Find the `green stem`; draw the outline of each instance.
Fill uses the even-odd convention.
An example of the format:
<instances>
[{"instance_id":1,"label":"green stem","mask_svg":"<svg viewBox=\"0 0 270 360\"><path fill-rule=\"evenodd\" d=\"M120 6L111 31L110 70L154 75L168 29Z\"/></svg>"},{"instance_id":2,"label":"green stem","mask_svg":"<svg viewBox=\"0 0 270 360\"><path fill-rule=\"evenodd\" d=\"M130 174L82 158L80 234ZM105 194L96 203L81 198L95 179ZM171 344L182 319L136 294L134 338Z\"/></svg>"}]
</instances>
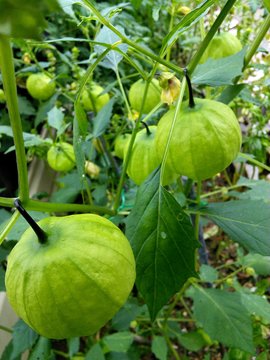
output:
<instances>
[{"instance_id":1,"label":"green stem","mask_svg":"<svg viewBox=\"0 0 270 360\"><path fill-rule=\"evenodd\" d=\"M118 69L117 67L115 71L119 87L125 103L127 109L128 115L128 116L131 120L132 117L132 114L128 100L124 89L123 86L120 75Z\"/></svg>"},{"instance_id":2,"label":"green stem","mask_svg":"<svg viewBox=\"0 0 270 360\"><path fill-rule=\"evenodd\" d=\"M2 330L9 333L13 333L13 330L12 329L2 325L0 325L0 330Z\"/></svg>"},{"instance_id":3,"label":"green stem","mask_svg":"<svg viewBox=\"0 0 270 360\"><path fill-rule=\"evenodd\" d=\"M83 0L83 3L90 9L103 25L107 27L117 35L122 41L122 42L127 44L142 54L161 64L162 64L167 67L179 74L183 74L183 69L182 69L178 66L173 64L169 61L167 61L147 50L143 47L135 43L125 36L117 29L104 17L101 14L89 0Z\"/></svg>"},{"instance_id":4,"label":"green stem","mask_svg":"<svg viewBox=\"0 0 270 360\"><path fill-rule=\"evenodd\" d=\"M0 235L0 245L1 245L7 236L8 234L11 230L18 219L20 215L20 213L16 210L11 217L3 230Z\"/></svg>"},{"instance_id":5,"label":"green stem","mask_svg":"<svg viewBox=\"0 0 270 360\"><path fill-rule=\"evenodd\" d=\"M245 56L244 62L244 66L243 70L246 68L251 60L251 59L256 52L260 44L264 38L270 27L270 14L268 14L265 20L262 24L261 27L256 35L255 39L253 41L251 46L248 50Z\"/></svg>"},{"instance_id":6,"label":"green stem","mask_svg":"<svg viewBox=\"0 0 270 360\"><path fill-rule=\"evenodd\" d=\"M249 162L268 171L270 172L270 167L264 164L248 155L243 153L239 153L240 156L244 158Z\"/></svg>"},{"instance_id":7,"label":"green stem","mask_svg":"<svg viewBox=\"0 0 270 360\"><path fill-rule=\"evenodd\" d=\"M60 203L44 202L42 201L29 199L28 201L24 203L25 210L29 210L45 212L91 212L101 214L115 215L114 211L105 207L92 205L77 204L67 203ZM4 198L0 197L0 206L8 207L12 208L14 206L14 202L15 198Z\"/></svg>"},{"instance_id":8,"label":"green stem","mask_svg":"<svg viewBox=\"0 0 270 360\"><path fill-rule=\"evenodd\" d=\"M236 1L237 0L228 0L227 2L218 16L207 34L201 43L197 51L189 64L187 68L188 68L189 74L192 74L199 62L208 45L218 30L220 26L233 6Z\"/></svg>"},{"instance_id":9,"label":"green stem","mask_svg":"<svg viewBox=\"0 0 270 360\"><path fill-rule=\"evenodd\" d=\"M28 182L27 165L25 153L22 128L18 104L16 84L16 79L14 70L13 59L13 55L10 40L9 38L3 35L0 35L0 62L4 88L10 121L13 133L15 149L16 149L16 157L18 173L19 195L22 201L27 201L29 197L29 189Z\"/></svg>"}]
</instances>

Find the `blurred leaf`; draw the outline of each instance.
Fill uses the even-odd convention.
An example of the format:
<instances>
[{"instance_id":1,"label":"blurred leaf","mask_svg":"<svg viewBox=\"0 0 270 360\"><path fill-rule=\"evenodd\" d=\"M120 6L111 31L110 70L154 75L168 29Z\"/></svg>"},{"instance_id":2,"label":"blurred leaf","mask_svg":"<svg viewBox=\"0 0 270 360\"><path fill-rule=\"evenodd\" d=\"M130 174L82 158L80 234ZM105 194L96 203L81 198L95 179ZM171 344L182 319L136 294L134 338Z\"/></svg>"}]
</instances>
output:
<instances>
[{"instance_id":1,"label":"blurred leaf","mask_svg":"<svg viewBox=\"0 0 270 360\"><path fill-rule=\"evenodd\" d=\"M4 268L3 268L0 263L0 292L7 290L5 288L5 272Z\"/></svg>"},{"instance_id":2,"label":"blurred leaf","mask_svg":"<svg viewBox=\"0 0 270 360\"><path fill-rule=\"evenodd\" d=\"M168 348L165 338L160 336L153 336L152 344L151 349L156 358L160 360L167 360Z\"/></svg>"},{"instance_id":3,"label":"blurred leaf","mask_svg":"<svg viewBox=\"0 0 270 360\"><path fill-rule=\"evenodd\" d=\"M200 268L200 273L199 275L201 280L205 282L213 282L218 279L218 271L212 267L208 265L203 264Z\"/></svg>"},{"instance_id":4,"label":"blurred leaf","mask_svg":"<svg viewBox=\"0 0 270 360\"><path fill-rule=\"evenodd\" d=\"M1 355L1 360L21 360L21 356L17 356L16 358L14 357L12 357L13 347L13 341L11 340L8 344L4 350L4 351Z\"/></svg>"},{"instance_id":5,"label":"blurred leaf","mask_svg":"<svg viewBox=\"0 0 270 360\"><path fill-rule=\"evenodd\" d=\"M220 86L229 85L233 84L233 79L242 74L242 70L244 62L244 58L246 51L245 47L244 49L237 53L233 55L224 58L218 59L213 59L209 58L206 62L197 66L192 76L192 83L198 85Z\"/></svg>"},{"instance_id":6,"label":"blurred leaf","mask_svg":"<svg viewBox=\"0 0 270 360\"><path fill-rule=\"evenodd\" d=\"M184 333L180 333L177 337L181 345L190 351L198 351L207 344L202 335L197 331L191 331L193 332Z\"/></svg>"},{"instance_id":7,"label":"blurred leaf","mask_svg":"<svg viewBox=\"0 0 270 360\"><path fill-rule=\"evenodd\" d=\"M150 176L140 187L137 194L135 205L127 219L127 225L126 234L131 243L135 255L137 270L137 276L136 283L148 307L152 320L155 318L158 312L176 292L180 290L188 278L197 276L195 269L195 249L199 246L194 236L194 231L189 217L185 213L170 193L160 186L159 179L159 171L155 171Z\"/></svg>"},{"instance_id":8,"label":"blurred leaf","mask_svg":"<svg viewBox=\"0 0 270 360\"><path fill-rule=\"evenodd\" d=\"M18 102L19 110L21 115L35 115L36 111L34 107L33 107L31 103L26 97L18 96Z\"/></svg>"},{"instance_id":9,"label":"blurred leaf","mask_svg":"<svg viewBox=\"0 0 270 360\"><path fill-rule=\"evenodd\" d=\"M68 352L70 357L71 357L76 354L79 350L80 346L80 338L78 337L74 337L76 338L71 338L67 340L68 346Z\"/></svg>"},{"instance_id":10,"label":"blurred leaf","mask_svg":"<svg viewBox=\"0 0 270 360\"><path fill-rule=\"evenodd\" d=\"M111 116L112 114L112 110L114 102L114 99L112 99L105 105L104 105L93 120L93 137L96 138L102 135L105 131L110 121Z\"/></svg>"},{"instance_id":11,"label":"blurred leaf","mask_svg":"<svg viewBox=\"0 0 270 360\"><path fill-rule=\"evenodd\" d=\"M117 313L113 318L112 321L112 327L116 330L120 331L124 330L128 330L130 326L130 322L134 320L143 310L143 306L140 306L136 303L129 301L127 301L124 305Z\"/></svg>"},{"instance_id":12,"label":"blurred leaf","mask_svg":"<svg viewBox=\"0 0 270 360\"><path fill-rule=\"evenodd\" d=\"M231 238L233 240L241 244L245 248L251 252L258 253L266 256L270 256L270 239L269 235L270 231L270 204L267 204L261 201L249 200L239 200L235 201L230 201L222 203L214 203L210 204L205 208L200 209L201 215L206 216L210 219L226 232Z\"/></svg>"},{"instance_id":13,"label":"blurred leaf","mask_svg":"<svg viewBox=\"0 0 270 360\"><path fill-rule=\"evenodd\" d=\"M209 10L209 7L213 5L213 4L218 1L214 0L204 0L193 10L185 16L182 19L172 30L169 34L167 34L163 40L162 48L163 48L170 45L178 39L179 35L186 31L189 28L197 23L200 19L206 15Z\"/></svg>"},{"instance_id":14,"label":"blurred leaf","mask_svg":"<svg viewBox=\"0 0 270 360\"><path fill-rule=\"evenodd\" d=\"M57 130L57 137L64 133L66 126L64 119L64 115L63 111L62 111L55 106L48 112L48 123L49 125Z\"/></svg>"},{"instance_id":15,"label":"blurred leaf","mask_svg":"<svg viewBox=\"0 0 270 360\"><path fill-rule=\"evenodd\" d=\"M11 37L26 38L39 38L39 35L46 26L45 16L51 12L60 9L56 0L30 0L23 2L20 0L1 0L0 5L0 34L6 35Z\"/></svg>"},{"instance_id":16,"label":"blurred leaf","mask_svg":"<svg viewBox=\"0 0 270 360\"><path fill-rule=\"evenodd\" d=\"M16 357L23 353L26 350L32 347L37 340L39 335L34 331L25 323L21 320L19 320L15 325L13 328L13 345L12 358Z\"/></svg>"},{"instance_id":17,"label":"blurred leaf","mask_svg":"<svg viewBox=\"0 0 270 360\"><path fill-rule=\"evenodd\" d=\"M264 202L270 203L270 182L265 180L252 180L244 178L240 178L240 179L237 184L245 186L249 188L244 192L234 192L234 196L237 196L237 198L241 199L260 200Z\"/></svg>"},{"instance_id":18,"label":"blurred leaf","mask_svg":"<svg viewBox=\"0 0 270 360\"><path fill-rule=\"evenodd\" d=\"M75 117L79 127L80 133L82 136L86 136L87 135L88 125L88 120L85 112L82 106L79 102L75 102L74 104L75 106Z\"/></svg>"},{"instance_id":19,"label":"blurred leaf","mask_svg":"<svg viewBox=\"0 0 270 360\"><path fill-rule=\"evenodd\" d=\"M44 337L40 336L28 359L29 360L50 360L51 358L51 341L48 339Z\"/></svg>"},{"instance_id":20,"label":"blurred leaf","mask_svg":"<svg viewBox=\"0 0 270 360\"><path fill-rule=\"evenodd\" d=\"M39 124L43 122L46 118L48 113L55 105L56 101L58 97L58 93L55 93L49 100L42 103L41 104L38 109L38 111L35 120L35 127L37 128Z\"/></svg>"},{"instance_id":21,"label":"blurred leaf","mask_svg":"<svg viewBox=\"0 0 270 360\"><path fill-rule=\"evenodd\" d=\"M263 0L263 2L268 11L269 13L270 11L270 1L268 0Z\"/></svg>"},{"instance_id":22,"label":"blurred leaf","mask_svg":"<svg viewBox=\"0 0 270 360\"><path fill-rule=\"evenodd\" d=\"M241 297L242 303L251 315L253 315L257 316L261 318L263 322L269 324L270 322L270 304L267 300L267 299L261 296L254 294L245 293L241 293Z\"/></svg>"},{"instance_id":23,"label":"blurred leaf","mask_svg":"<svg viewBox=\"0 0 270 360\"><path fill-rule=\"evenodd\" d=\"M133 334L127 331L123 332L120 332L105 336L103 339L104 344L106 345L109 350L109 351L116 352L126 352L132 344L134 336Z\"/></svg>"},{"instance_id":24,"label":"blurred leaf","mask_svg":"<svg viewBox=\"0 0 270 360\"><path fill-rule=\"evenodd\" d=\"M252 267L253 267L256 273L256 274L265 276L270 275L270 256L263 256L259 254L249 254L245 256L240 260L240 261L243 266Z\"/></svg>"},{"instance_id":25,"label":"blurred leaf","mask_svg":"<svg viewBox=\"0 0 270 360\"><path fill-rule=\"evenodd\" d=\"M238 96L241 91L245 88L246 84L238 84L234 85L229 85L226 87L218 98L217 100L225 104L229 104L234 98Z\"/></svg>"},{"instance_id":26,"label":"blurred leaf","mask_svg":"<svg viewBox=\"0 0 270 360\"><path fill-rule=\"evenodd\" d=\"M253 353L254 351L252 332L252 324L248 313L241 301L241 294L237 293L232 293L216 289L205 289L200 287L196 287L192 295L194 302L194 316L197 322L202 325L203 329L207 332L212 339L220 342L227 346L241 349L248 352Z\"/></svg>"},{"instance_id":27,"label":"blurred leaf","mask_svg":"<svg viewBox=\"0 0 270 360\"><path fill-rule=\"evenodd\" d=\"M110 45L112 45L119 41L120 39L113 31L108 28L104 26L100 31L96 37L94 41ZM123 55L118 52L114 50L111 50L105 57L104 59L101 63L104 67L117 71L118 65L121 60L122 60L123 56ZM96 45L95 44L94 49L97 54L102 54L107 47L100 45ZM128 45L126 44L119 44L118 47L123 53L126 53L128 49ZM121 34L125 35L125 33L124 29L120 26L116 26L116 28Z\"/></svg>"},{"instance_id":28,"label":"blurred leaf","mask_svg":"<svg viewBox=\"0 0 270 360\"><path fill-rule=\"evenodd\" d=\"M97 343L86 353L85 358L85 360L105 360L105 356L104 355L101 347L99 343Z\"/></svg>"}]
</instances>

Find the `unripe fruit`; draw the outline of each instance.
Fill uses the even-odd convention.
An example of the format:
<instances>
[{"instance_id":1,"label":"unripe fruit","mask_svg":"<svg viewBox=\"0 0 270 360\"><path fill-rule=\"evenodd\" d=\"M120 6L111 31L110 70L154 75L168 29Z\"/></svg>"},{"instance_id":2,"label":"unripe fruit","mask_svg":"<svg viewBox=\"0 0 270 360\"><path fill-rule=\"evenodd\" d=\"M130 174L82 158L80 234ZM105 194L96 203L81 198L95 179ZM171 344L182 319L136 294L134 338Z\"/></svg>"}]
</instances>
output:
<instances>
[{"instance_id":1,"label":"unripe fruit","mask_svg":"<svg viewBox=\"0 0 270 360\"><path fill-rule=\"evenodd\" d=\"M82 214L62 217L50 217L41 220L38 224L47 235L46 243L40 243L32 228L27 229L20 240L12 250L8 258L6 277L6 287L8 299L16 312L30 327L43 336L55 339L60 339L90 335L94 333L110 320L125 302L133 286L135 278L135 260L129 242L122 232L110 221L100 216L91 214Z\"/></svg>"},{"instance_id":2,"label":"unripe fruit","mask_svg":"<svg viewBox=\"0 0 270 360\"><path fill-rule=\"evenodd\" d=\"M157 79L152 79L148 88L148 90L145 101L142 113L146 114L150 112L161 100L161 89L159 85L159 83ZM141 79L132 84L129 93L129 99L131 107L135 110L139 112L141 109L142 102L146 85L146 82Z\"/></svg>"},{"instance_id":3,"label":"unripe fruit","mask_svg":"<svg viewBox=\"0 0 270 360\"><path fill-rule=\"evenodd\" d=\"M137 135L135 141L133 145L132 151L127 170L128 175L135 183L135 184L139 185L160 165L161 161L157 156L157 152L155 148L155 138L157 127L153 125L148 127L150 132L149 135L145 128L140 130ZM165 169L165 172L163 181L163 185L169 184L175 180L175 174L171 170ZM127 152L127 147L125 147L124 159Z\"/></svg>"},{"instance_id":4,"label":"unripe fruit","mask_svg":"<svg viewBox=\"0 0 270 360\"><path fill-rule=\"evenodd\" d=\"M41 73L36 73L38 74L32 74L27 78L26 85L27 90L31 96L35 99L42 100L46 100L50 98L55 92L55 87L56 87L55 83L50 77L45 74Z\"/></svg>"},{"instance_id":5,"label":"unripe fruit","mask_svg":"<svg viewBox=\"0 0 270 360\"><path fill-rule=\"evenodd\" d=\"M6 100L4 91L2 90L4 89L0 89L0 103L5 103Z\"/></svg>"},{"instance_id":6,"label":"unripe fruit","mask_svg":"<svg viewBox=\"0 0 270 360\"><path fill-rule=\"evenodd\" d=\"M62 143L58 143L51 146L47 153L47 159L48 163L53 170L61 172L64 171L69 171L74 168L75 164L75 155L73 147L71 144L64 142L60 142Z\"/></svg>"},{"instance_id":7,"label":"unripe fruit","mask_svg":"<svg viewBox=\"0 0 270 360\"><path fill-rule=\"evenodd\" d=\"M90 87L88 89L83 91L82 98L81 97L82 104L85 110L90 111L96 111L98 112L105 104L109 102L110 98L109 94L107 93L102 94L104 90L104 88L95 83L91 83Z\"/></svg>"},{"instance_id":8,"label":"unripe fruit","mask_svg":"<svg viewBox=\"0 0 270 360\"><path fill-rule=\"evenodd\" d=\"M121 159L123 159L124 155L125 147L128 146L131 136L131 134L122 134L118 136L117 136L115 140L114 146L114 150L115 156L116 156Z\"/></svg>"},{"instance_id":9,"label":"unripe fruit","mask_svg":"<svg viewBox=\"0 0 270 360\"><path fill-rule=\"evenodd\" d=\"M200 63L204 63L208 58L217 59L222 58L233 55L238 52L242 49L242 45L239 39L232 34L228 32L227 32L216 36L212 39L202 57L200 61Z\"/></svg>"},{"instance_id":10,"label":"unripe fruit","mask_svg":"<svg viewBox=\"0 0 270 360\"><path fill-rule=\"evenodd\" d=\"M241 143L241 132L239 124L234 113L227 105L213 100L201 99L195 99L195 107L191 108L186 104L183 104L177 116L176 122L169 147L167 162L167 166L180 175L184 175L195 180L203 180L211 177L225 169L236 157L240 149ZM164 153L175 111L175 109L171 109L159 120L156 137L156 149L160 160Z\"/></svg>"}]
</instances>

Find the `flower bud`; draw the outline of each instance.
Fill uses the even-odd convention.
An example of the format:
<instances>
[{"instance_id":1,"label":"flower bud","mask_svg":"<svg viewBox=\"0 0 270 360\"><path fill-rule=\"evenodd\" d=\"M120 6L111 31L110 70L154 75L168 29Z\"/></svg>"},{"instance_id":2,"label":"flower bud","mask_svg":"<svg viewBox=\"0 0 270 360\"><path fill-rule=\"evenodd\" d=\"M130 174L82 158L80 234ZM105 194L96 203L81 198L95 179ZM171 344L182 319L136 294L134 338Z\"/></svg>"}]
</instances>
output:
<instances>
[{"instance_id":1,"label":"flower bud","mask_svg":"<svg viewBox=\"0 0 270 360\"><path fill-rule=\"evenodd\" d=\"M90 161L85 161L85 171L88 176L93 179L98 177L100 172L100 167L98 166L94 163Z\"/></svg>"}]
</instances>

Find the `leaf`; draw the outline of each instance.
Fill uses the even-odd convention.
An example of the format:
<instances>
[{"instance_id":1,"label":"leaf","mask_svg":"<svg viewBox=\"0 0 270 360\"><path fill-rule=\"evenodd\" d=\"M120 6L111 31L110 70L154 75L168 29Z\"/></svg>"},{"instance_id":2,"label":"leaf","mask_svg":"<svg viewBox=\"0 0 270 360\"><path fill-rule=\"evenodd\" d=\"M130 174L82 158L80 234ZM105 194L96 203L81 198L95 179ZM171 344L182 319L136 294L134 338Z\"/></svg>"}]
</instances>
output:
<instances>
[{"instance_id":1,"label":"leaf","mask_svg":"<svg viewBox=\"0 0 270 360\"><path fill-rule=\"evenodd\" d=\"M160 360L165 360L167 359L168 347L165 339L163 338L165 337L158 336L154 336L152 342L152 344L151 349L156 358Z\"/></svg>"},{"instance_id":2,"label":"leaf","mask_svg":"<svg viewBox=\"0 0 270 360\"><path fill-rule=\"evenodd\" d=\"M59 109L55 106L48 112L48 123L49 125L57 130L57 136L60 136L65 131L66 127L66 125L64 121L64 113Z\"/></svg>"},{"instance_id":3,"label":"leaf","mask_svg":"<svg viewBox=\"0 0 270 360\"><path fill-rule=\"evenodd\" d=\"M197 23L200 19L206 15L209 10L209 7L213 5L216 1L217 0L205 0L200 3L197 7L185 16L182 19L172 30L164 39L162 45L162 49L166 48L165 47L170 45L176 41L180 34L184 32L189 28Z\"/></svg>"},{"instance_id":4,"label":"leaf","mask_svg":"<svg viewBox=\"0 0 270 360\"><path fill-rule=\"evenodd\" d=\"M44 337L40 336L33 350L30 355L28 360L50 360L51 358L51 344L50 340Z\"/></svg>"},{"instance_id":5,"label":"leaf","mask_svg":"<svg viewBox=\"0 0 270 360\"><path fill-rule=\"evenodd\" d=\"M135 204L130 214L127 219L127 229L126 234L131 243L135 255L137 270L137 278L136 283L148 307L152 320L155 318L158 312L176 292L180 290L189 277L197 276L194 263L195 257L195 249L199 246L194 236L194 231L190 219L170 193L160 186L159 181L159 171L155 171L139 188Z\"/></svg>"},{"instance_id":6,"label":"leaf","mask_svg":"<svg viewBox=\"0 0 270 360\"><path fill-rule=\"evenodd\" d=\"M248 187L247 191L243 192L234 192L234 196L235 196L240 199L260 200L264 202L270 203L270 182L265 180L252 180L244 178L240 178L240 179L237 184L241 185L246 186Z\"/></svg>"},{"instance_id":7,"label":"leaf","mask_svg":"<svg viewBox=\"0 0 270 360\"><path fill-rule=\"evenodd\" d=\"M112 110L114 102L114 99L111 99L110 101L104 105L93 120L93 137L96 138L102 135L105 131L108 125L112 114Z\"/></svg>"},{"instance_id":8,"label":"leaf","mask_svg":"<svg viewBox=\"0 0 270 360\"><path fill-rule=\"evenodd\" d=\"M58 0L59 4L64 12L77 21L77 19L73 10L72 5L76 3L80 3L80 0Z\"/></svg>"},{"instance_id":9,"label":"leaf","mask_svg":"<svg viewBox=\"0 0 270 360\"><path fill-rule=\"evenodd\" d=\"M217 59L213 59L209 58L206 62L197 66L192 76L192 83L198 85L220 86L229 85L233 84L233 79L242 74L242 71L246 49L244 48L239 52L233 55L223 58Z\"/></svg>"},{"instance_id":10,"label":"leaf","mask_svg":"<svg viewBox=\"0 0 270 360\"><path fill-rule=\"evenodd\" d=\"M46 26L45 16L51 12L60 9L56 0L30 0L22 2L21 0L1 0L0 5L0 34L2 34L10 37L27 38L39 38L39 35Z\"/></svg>"},{"instance_id":11,"label":"leaf","mask_svg":"<svg viewBox=\"0 0 270 360\"><path fill-rule=\"evenodd\" d=\"M49 100L44 102L39 106L37 114L35 120L35 127L37 128L39 124L43 122L46 118L48 113L55 105L56 101L58 97L58 93L55 93Z\"/></svg>"},{"instance_id":12,"label":"leaf","mask_svg":"<svg viewBox=\"0 0 270 360\"><path fill-rule=\"evenodd\" d=\"M252 332L252 324L247 311L241 302L242 299L240 293L232 293L216 289L206 289L196 286L192 294L192 297L194 301L194 316L197 322L202 325L204 330L208 333L212 340L216 340L227 346L238 348L253 354L254 350Z\"/></svg>"},{"instance_id":13,"label":"leaf","mask_svg":"<svg viewBox=\"0 0 270 360\"><path fill-rule=\"evenodd\" d=\"M21 115L35 115L36 111L34 107L33 107L31 103L26 97L18 96L18 101L19 111Z\"/></svg>"},{"instance_id":14,"label":"leaf","mask_svg":"<svg viewBox=\"0 0 270 360\"><path fill-rule=\"evenodd\" d=\"M251 315L254 315L260 317L263 321L265 323L269 324L270 322L270 304L267 300L267 299L261 296L255 294L241 293L241 299L243 304Z\"/></svg>"},{"instance_id":15,"label":"leaf","mask_svg":"<svg viewBox=\"0 0 270 360\"><path fill-rule=\"evenodd\" d=\"M236 201L230 201L222 203L214 203L210 204L205 208L200 210L201 215L207 216L210 219L226 232L230 237L233 240L239 243L249 251L270 257L270 209L270 204L261 201L249 200L238 200Z\"/></svg>"},{"instance_id":16,"label":"leaf","mask_svg":"<svg viewBox=\"0 0 270 360\"><path fill-rule=\"evenodd\" d=\"M104 343L111 352L126 352L132 344L134 336L133 334L127 331L123 332L119 332L111 335L104 336L103 341Z\"/></svg>"},{"instance_id":17,"label":"leaf","mask_svg":"<svg viewBox=\"0 0 270 360\"><path fill-rule=\"evenodd\" d=\"M270 256L263 256L259 254L248 254L241 259L241 264L244 266L249 267L253 267L256 273L256 274L265 276L270 275Z\"/></svg>"},{"instance_id":18,"label":"leaf","mask_svg":"<svg viewBox=\"0 0 270 360\"><path fill-rule=\"evenodd\" d=\"M212 282L218 279L218 274L217 270L212 267L208 265L203 264L200 268L200 279L203 281L208 282Z\"/></svg>"},{"instance_id":19,"label":"leaf","mask_svg":"<svg viewBox=\"0 0 270 360\"><path fill-rule=\"evenodd\" d=\"M13 328L13 345L12 358L15 358L21 354L26 350L32 347L37 340L39 335L34 331L26 324L21 320L19 320L15 325Z\"/></svg>"},{"instance_id":20,"label":"leaf","mask_svg":"<svg viewBox=\"0 0 270 360\"><path fill-rule=\"evenodd\" d=\"M94 41L102 43L109 45L113 45L120 40L119 36L114 33L113 31L108 28L104 26L100 31L96 37ZM122 60L123 56L123 55L118 52L114 50L111 50L105 57L103 61L101 63L104 67L117 71L118 65L121 60ZM94 49L97 54L102 54L107 47L100 45L96 45L95 44ZM128 45L126 44L119 44L118 47L123 53L126 53L128 49ZM121 34L125 35L124 29L120 26L116 26L116 28Z\"/></svg>"},{"instance_id":21,"label":"leaf","mask_svg":"<svg viewBox=\"0 0 270 360\"><path fill-rule=\"evenodd\" d=\"M202 335L202 334L197 331L191 331L193 332L184 333L180 333L177 337L181 345L187 349L191 351L198 351L203 347L207 345L208 345Z\"/></svg>"},{"instance_id":22,"label":"leaf","mask_svg":"<svg viewBox=\"0 0 270 360\"><path fill-rule=\"evenodd\" d=\"M229 85L226 87L218 98L217 100L225 104L229 104L235 97L237 97L240 92L245 88L246 84L238 84L234 85Z\"/></svg>"},{"instance_id":23,"label":"leaf","mask_svg":"<svg viewBox=\"0 0 270 360\"><path fill-rule=\"evenodd\" d=\"M80 338L78 337L74 337L76 338L71 338L67 340L68 347L69 353L69 357L72 358L72 356L76 354L79 350L80 346Z\"/></svg>"},{"instance_id":24,"label":"leaf","mask_svg":"<svg viewBox=\"0 0 270 360\"><path fill-rule=\"evenodd\" d=\"M85 356L85 360L105 360L105 356L104 355L101 347L99 343L96 343L87 353Z\"/></svg>"},{"instance_id":25,"label":"leaf","mask_svg":"<svg viewBox=\"0 0 270 360\"><path fill-rule=\"evenodd\" d=\"M6 291L5 284L5 272L4 268L0 265L0 292L5 291Z\"/></svg>"},{"instance_id":26,"label":"leaf","mask_svg":"<svg viewBox=\"0 0 270 360\"><path fill-rule=\"evenodd\" d=\"M129 301L127 301L124 305L117 313L113 318L112 321L112 326L115 330L119 331L128 330L130 326L130 322L134 320L138 315L142 313L144 307L140 306L136 303Z\"/></svg>"}]
</instances>

